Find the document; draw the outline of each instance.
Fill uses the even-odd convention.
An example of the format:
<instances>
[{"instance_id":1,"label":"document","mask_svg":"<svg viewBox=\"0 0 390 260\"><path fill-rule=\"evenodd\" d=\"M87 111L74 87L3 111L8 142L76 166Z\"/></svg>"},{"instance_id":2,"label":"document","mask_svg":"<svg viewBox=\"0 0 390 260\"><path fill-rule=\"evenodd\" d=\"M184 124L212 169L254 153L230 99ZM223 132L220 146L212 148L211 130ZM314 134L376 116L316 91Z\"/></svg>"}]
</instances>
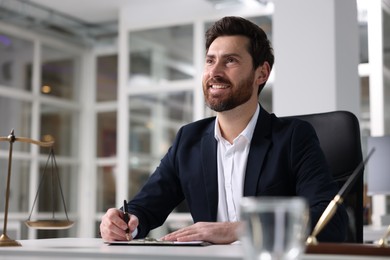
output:
<instances>
[{"instance_id":1,"label":"document","mask_svg":"<svg viewBox=\"0 0 390 260\"><path fill-rule=\"evenodd\" d=\"M211 243L203 241L190 241L186 242L172 241L167 241L159 240L151 238L147 238L143 239L135 239L128 241L114 241L104 242L110 245L124 245L145 246L206 246L211 245Z\"/></svg>"}]
</instances>

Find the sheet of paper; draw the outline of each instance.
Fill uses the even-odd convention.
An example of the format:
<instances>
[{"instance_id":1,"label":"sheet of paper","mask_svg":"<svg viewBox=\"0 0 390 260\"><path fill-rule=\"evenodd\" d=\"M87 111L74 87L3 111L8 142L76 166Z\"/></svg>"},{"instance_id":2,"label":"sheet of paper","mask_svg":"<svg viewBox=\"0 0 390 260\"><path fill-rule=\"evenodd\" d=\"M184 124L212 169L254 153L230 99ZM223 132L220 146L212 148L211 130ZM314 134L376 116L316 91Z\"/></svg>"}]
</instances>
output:
<instances>
[{"instance_id":1,"label":"sheet of paper","mask_svg":"<svg viewBox=\"0 0 390 260\"><path fill-rule=\"evenodd\" d=\"M110 245L134 245L145 246L143 245L152 246L206 246L211 245L211 243L203 241L188 241L188 242L170 241L152 240L146 239L134 239L136 240L126 241L114 241L104 242Z\"/></svg>"}]
</instances>

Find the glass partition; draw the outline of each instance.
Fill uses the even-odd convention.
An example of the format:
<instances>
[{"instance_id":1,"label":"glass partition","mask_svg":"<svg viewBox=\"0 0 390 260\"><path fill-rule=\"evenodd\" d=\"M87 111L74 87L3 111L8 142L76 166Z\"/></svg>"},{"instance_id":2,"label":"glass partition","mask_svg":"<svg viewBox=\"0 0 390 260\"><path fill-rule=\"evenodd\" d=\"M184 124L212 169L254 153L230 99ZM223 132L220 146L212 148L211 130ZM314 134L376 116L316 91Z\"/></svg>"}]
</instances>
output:
<instances>
[{"instance_id":1,"label":"glass partition","mask_svg":"<svg viewBox=\"0 0 390 260\"><path fill-rule=\"evenodd\" d=\"M117 53L113 55L100 56L97 58L96 79L96 101L100 102L101 101L113 101L117 100L117 95L118 71L117 67L118 59Z\"/></svg>"},{"instance_id":2,"label":"glass partition","mask_svg":"<svg viewBox=\"0 0 390 260\"><path fill-rule=\"evenodd\" d=\"M30 162L17 159L13 157L12 163L10 184L9 203L8 209L10 213L13 212L27 212L30 210L28 205L29 199L29 195L30 171L29 173ZM8 163L8 158L6 159L0 159L0 191L2 191L2 195L0 197L0 206L1 218L3 217L2 213L4 212L5 206L5 193L7 181Z\"/></svg>"},{"instance_id":3,"label":"glass partition","mask_svg":"<svg viewBox=\"0 0 390 260\"><path fill-rule=\"evenodd\" d=\"M192 92L186 91L187 92L164 93L134 96L129 98L130 130L130 142L129 146L130 156L130 177L129 179L130 191L129 198L133 197L138 190L149 176L153 172L163 156L171 145L180 127L192 121L193 115L193 96Z\"/></svg>"},{"instance_id":4,"label":"glass partition","mask_svg":"<svg viewBox=\"0 0 390 260\"><path fill-rule=\"evenodd\" d=\"M12 129L16 137L30 137L31 125L31 102L23 101L0 96L0 136L5 137L9 135ZM30 151L30 145L25 143L19 142L15 142L13 146L13 151ZM0 142L0 150L8 151L9 147L9 142Z\"/></svg>"},{"instance_id":5,"label":"glass partition","mask_svg":"<svg viewBox=\"0 0 390 260\"><path fill-rule=\"evenodd\" d=\"M58 168L57 169L49 163L47 168L45 171L46 162L40 165L38 183L39 181L39 188L33 193L38 194L38 199L34 207L35 212L33 212L31 219L52 218L53 209L54 211L56 219L66 219L65 206L69 219L75 221L70 215L74 216L78 208L78 180L79 175L77 166L57 164ZM62 196L63 195L64 202L63 203Z\"/></svg>"},{"instance_id":6,"label":"glass partition","mask_svg":"<svg viewBox=\"0 0 390 260\"><path fill-rule=\"evenodd\" d=\"M175 26L131 32L129 36L130 61L129 82L132 86L147 85L166 81L170 81L190 79L194 77L195 73L193 58L193 25L179 25Z\"/></svg>"},{"instance_id":7,"label":"glass partition","mask_svg":"<svg viewBox=\"0 0 390 260\"><path fill-rule=\"evenodd\" d=\"M97 183L96 196L97 194L96 208L97 212L104 212L108 209L116 206L115 200L116 192L116 185L115 181L116 167L114 166L103 166L101 167L97 167Z\"/></svg>"},{"instance_id":8,"label":"glass partition","mask_svg":"<svg viewBox=\"0 0 390 260\"><path fill-rule=\"evenodd\" d=\"M112 157L116 156L117 144L117 115L116 110L115 112L111 112L99 113L97 116L97 157Z\"/></svg>"},{"instance_id":9,"label":"glass partition","mask_svg":"<svg viewBox=\"0 0 390 260\"><path fill-rule=\"evenodd\" d=\"M23 90L31 90L31 66L33 58L34 45L32 41L24 40L2 32L0 30L0 86L5 86Z\"/></svg>"},{"instance_id":10,"label":"glass partition","mask_svg":"<svg viewBox=\"0 0 390 260\"><path fill-rule=\"evenodd\" d=\"M66 53L65 51L55 49L47 46L43 46L42 49L41 81L41 93L45 95L57 97L65 99L73 100L77 100L78 92L76 86L78 85L79 77L78 73L80 70L80 61L78 57L73 54Z\"/></svg>"},{"instance_id":11,"label":"glass partition","mask_svg":"<svg viewBox=\"0 0 390 260\"><path fill-rule=\"evenodd\" d=\"M43 105L41 112L41 125L40 129L41 133L40 136L41 140L46 141L54 141L54 151L56 155L70 156L74 157L78 156L76 144L78 143L78 114L77 112L55 107L48 105ZM47 148L41 148L41 152L47 154L50 150Z\"/></svg>"}]
</instances>

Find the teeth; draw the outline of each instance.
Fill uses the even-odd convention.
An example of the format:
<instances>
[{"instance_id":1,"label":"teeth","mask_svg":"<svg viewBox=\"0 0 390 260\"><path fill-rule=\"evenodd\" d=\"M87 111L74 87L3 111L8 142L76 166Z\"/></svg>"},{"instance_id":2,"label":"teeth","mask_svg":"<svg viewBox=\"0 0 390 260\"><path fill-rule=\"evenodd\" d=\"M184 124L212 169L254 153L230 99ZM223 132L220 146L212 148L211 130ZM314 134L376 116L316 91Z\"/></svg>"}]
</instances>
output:
<instances>
[{"instance_id":1,"label":"teeth","mask_svg":"<svg viewBox=\"0 0 390 260\"><path fill-rule=\"evenodd\" d=\"M222 89L227 87L223 85L222 85L212 85L212 88L217 89Z\"/></svg>"}]
</instances>

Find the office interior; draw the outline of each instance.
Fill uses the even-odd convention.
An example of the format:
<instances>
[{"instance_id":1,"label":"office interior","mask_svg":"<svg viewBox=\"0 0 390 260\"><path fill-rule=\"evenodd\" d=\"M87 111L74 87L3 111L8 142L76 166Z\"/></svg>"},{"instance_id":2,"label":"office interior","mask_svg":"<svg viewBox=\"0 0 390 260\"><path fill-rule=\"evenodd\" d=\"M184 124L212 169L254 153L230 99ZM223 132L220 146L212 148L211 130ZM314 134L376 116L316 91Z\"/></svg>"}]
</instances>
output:
<instances>
[{"instance_id":1,"label":"office interior","mask_svg":"<svg viewBox=\"0 0 390 260\"><path fill-rule=\"evenodd\" d=\"M214 114L205 106L200 82L204 56L204 33L211 23L226 15L244 16L263 28L270 38L275 50L276 62L271 77L259 99L265 109L280 116L305 114L341 110L352 111L359 118L364 156L367 152L366 141L369 136L385 136L390 134L390 119L388 115L390 103L390 0L375 1L363 0L338 1L334 0L174 0L85 1L9 0L0 2L0 136L8 136L13 129L16 137L25 137L48 142L53 141L57 168L45 168L50 149L17 141L13 145L8 221L8 233L15 239L27 239L57 237L98 237L100 218L109 207L121 207L124 199L131 199L155 168L169 147L178 129L185 124ZM373 191L364 198L367 226L383 226L382 217L390 212L388 194ZM67 217L76 223L68 230L40 230L28 228L23 222L29 217L46 219L52 217L53 207L59 219ZM191 219L183 203L170 215L165 225L154 232L155 237L188 223ZM9 142L0 142L0 191L5 192L9 155ZM57 169L61 185L56 185L41 174L45 170ZM1 195L0 206L0 223L4 221L5 199ZM62 191L66 207L63 206L58 186Z\"/></svg>"}]
</instances>

